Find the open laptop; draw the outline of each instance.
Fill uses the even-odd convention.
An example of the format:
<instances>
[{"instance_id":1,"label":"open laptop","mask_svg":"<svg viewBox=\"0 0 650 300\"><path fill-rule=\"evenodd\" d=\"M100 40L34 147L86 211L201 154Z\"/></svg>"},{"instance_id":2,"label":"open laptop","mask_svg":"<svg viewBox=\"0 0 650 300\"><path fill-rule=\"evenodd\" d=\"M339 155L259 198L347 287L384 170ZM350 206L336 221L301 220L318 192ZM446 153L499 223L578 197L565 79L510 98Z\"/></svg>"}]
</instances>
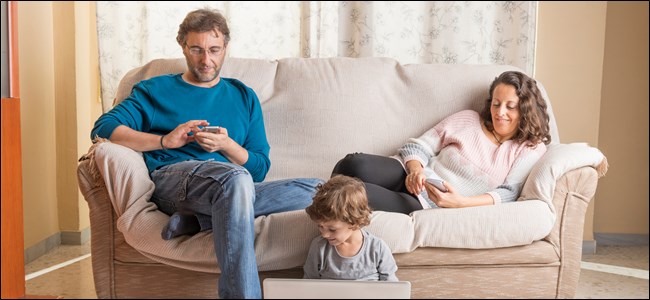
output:
<instances>
[{"instance_id":1,"label":"open laptop","mask_svg":"<svg viewBox=\"0 0 650 300\"><path fill-rule=\"evenodd\" d=\"M411 284L407 281L390 282L386 281L365 281L343 280L311 279L296 279L274 278L268 278L263 281L263 291L264 299L409 299L411 291Z\"/></svg>"}]
</instances>

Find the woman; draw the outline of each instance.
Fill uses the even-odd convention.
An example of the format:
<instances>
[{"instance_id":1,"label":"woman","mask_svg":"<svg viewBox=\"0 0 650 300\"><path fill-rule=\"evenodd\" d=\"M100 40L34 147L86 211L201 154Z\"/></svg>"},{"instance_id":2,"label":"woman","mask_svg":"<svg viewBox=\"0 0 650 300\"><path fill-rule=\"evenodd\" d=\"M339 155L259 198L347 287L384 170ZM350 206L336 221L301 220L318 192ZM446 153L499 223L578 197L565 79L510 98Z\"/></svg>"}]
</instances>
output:
<instances>
[{"instance_id":1,"label":"woman","mask_svg":"<svg viewBox=\"0 0 650 300\"><path fill-rule=\"evenodd\" d=\"M332 175L341 174L360 178L365 184L370 206L375 210L409 213L416 210L436 207L451 208L499 204L516 200L532 167L546 151L546 144L550 143L549 120L546 104L534 80L521 72L507 71L498 76L491 84L489 95L481 112L466 110L451 115L418 138L413 138L398 150L398 155L387 157L360 153L349 154L336 164ZM443 192L426 181L426 179L442 179L447 192Z\"/></svg>"}]
</instances>

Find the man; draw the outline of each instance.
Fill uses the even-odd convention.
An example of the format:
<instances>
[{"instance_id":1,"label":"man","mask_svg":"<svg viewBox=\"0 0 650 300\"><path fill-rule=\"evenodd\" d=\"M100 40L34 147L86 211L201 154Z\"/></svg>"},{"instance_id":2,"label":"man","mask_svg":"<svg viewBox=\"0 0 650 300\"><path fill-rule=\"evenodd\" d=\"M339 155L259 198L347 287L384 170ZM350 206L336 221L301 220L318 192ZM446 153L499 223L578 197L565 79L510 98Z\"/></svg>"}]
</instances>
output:
<instances>
[{"instance_id":1,"label":"man","mask_svg":"<svg viewBox=\"0 0 650 300\"><path fill-rule=\"evenodd\" d=\"M226 20L219 12L207 9L201 9L189 13L179 28L177 40L183 51L188 67L185 73L164 75L145 80L135 85L131 95L110 111L99 117L90 137L100 136L143 153L148 169L156 187L151 200L164 212L171 215L170 222L163 232L163 238L172 238L179 235L213 228L214 246L221 273L218 286L220 298L262 298L254 249L254 217L277 212L303 209L310 204L318 179L296 179L262 183L270 167L269 150L260 103L254 91L238 80L219 76L225 57L230 37ZM220 127L204 132L203 127L212 124Z\"/></svg>"}]
</instances>

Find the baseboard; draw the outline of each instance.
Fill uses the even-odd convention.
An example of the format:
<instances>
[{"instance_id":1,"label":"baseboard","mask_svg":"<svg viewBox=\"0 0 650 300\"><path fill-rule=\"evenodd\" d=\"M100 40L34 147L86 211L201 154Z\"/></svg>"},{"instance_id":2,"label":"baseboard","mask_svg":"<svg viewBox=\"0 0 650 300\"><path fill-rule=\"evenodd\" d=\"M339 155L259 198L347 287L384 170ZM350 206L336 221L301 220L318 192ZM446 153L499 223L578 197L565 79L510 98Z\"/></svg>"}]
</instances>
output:
<instances>
[{"instance_id":1,"label":"baseboard","mask_svg":"<svg viewBox=\"0 0 650 300\"><path fill-rule=\"evenodd\" d=\"M582 254L594 254L596 253L596 249L597 241L595 240L583 240L582 250Z\"/></svg>"},{"instance_id":2,"label":"baseboard","mask_svg":"<svg viewBox=\"0 0 650 300\"><path fill-rule=\"evenodd\" d=\"M25 265L33 261L46 253L61 244L61 234L62 233L58 232L28 248L24 249L24 263Z\"/></svg>"},{"instance_id":3,"label":"baseboard","mask_svg":"<svg viewBox=\"0 0 650 300\"><path fill-rule=\"evenodd\" d=\"M649 235L645 234L631 234L609 233L594 233L594 237L599 245L613 245L626 246L649 245Z\"/></svg>"},{"instance_id":4,"label":"baseboard","mask_svg":"<svg viewBox=\"0 0 650 300\"><path fill-rule=\"evenodd\" d=\"M80 231L62 231L61 234L61 244L66 245L80 245L84 244L89 241L90 237L90 228L88 227Z\"/></svg>"},{"instance_id":5,"label":"baseboard","mask_svg":"<svg viewBox=\"0 0 650 300\"><path fill-rule=\"evenodd\" d=\"M25 249L24 252L24 263L25 265L35 260L60 245L81 245L87 243L90 239L90 228L88 227L80 231L64 231L56 233L45 239L35 245Z\"/></svg>"}]
</instances>

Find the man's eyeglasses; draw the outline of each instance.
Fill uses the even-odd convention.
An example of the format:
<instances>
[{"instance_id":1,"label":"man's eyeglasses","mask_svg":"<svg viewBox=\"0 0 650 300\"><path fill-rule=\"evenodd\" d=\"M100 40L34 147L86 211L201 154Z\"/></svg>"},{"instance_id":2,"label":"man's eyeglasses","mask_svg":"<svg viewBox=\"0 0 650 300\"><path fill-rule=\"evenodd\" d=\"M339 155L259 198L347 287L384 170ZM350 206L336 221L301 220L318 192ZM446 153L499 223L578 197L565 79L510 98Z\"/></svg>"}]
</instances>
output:
<instances>
[{"instance_id":1,"label":"man's eyeglasses","mask_svg":"<svg viewBox=\"0 0 650 300\"><path fill-rule=\"evenodd\" d=\"M188 47L189 51L189 53L193 56L202 57L206 52L211 56L215 57L219 55L223 50L223 48L219 47L213 47L207 50L199 47Z\"/></svg>"}]
</instances>

